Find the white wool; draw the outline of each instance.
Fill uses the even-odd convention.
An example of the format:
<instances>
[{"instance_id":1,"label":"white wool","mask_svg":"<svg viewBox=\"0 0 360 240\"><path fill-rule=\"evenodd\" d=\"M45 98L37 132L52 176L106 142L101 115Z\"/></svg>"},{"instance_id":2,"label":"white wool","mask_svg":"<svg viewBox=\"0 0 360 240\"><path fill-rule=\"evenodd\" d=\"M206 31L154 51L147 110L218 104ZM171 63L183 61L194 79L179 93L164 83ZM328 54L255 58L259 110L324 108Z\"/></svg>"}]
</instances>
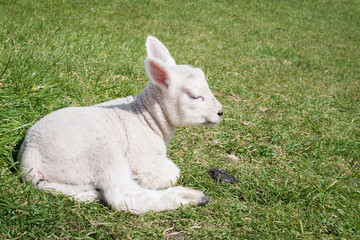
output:
<instances>
[{"instance_id":1,"label":"white wool","mask_svg":"<svg viewBox=\"0 0 360 240\"><path fill-rule=\"evenodd\" d=\"M209 89L203 72L199 69L184 65L177 65L165 46L155 37L149 36L146 41L147 57L145 61L145 67L151 82L138 96L122 98L89 107L74 107L61 109L46 116L29 129L19 152L18 159L26 180L31 181L38 189L66 194L83 201L99 199L111 207L139 214L150 210L159 211L172 210L187 204L200 205L209 201L202 192L184 187L170 187L175 184L180 173L179 169L166 155L166 146L172 138L177 126L214 126L221 120L222 114L221 106Z\"/></svg>"}]
</instances>

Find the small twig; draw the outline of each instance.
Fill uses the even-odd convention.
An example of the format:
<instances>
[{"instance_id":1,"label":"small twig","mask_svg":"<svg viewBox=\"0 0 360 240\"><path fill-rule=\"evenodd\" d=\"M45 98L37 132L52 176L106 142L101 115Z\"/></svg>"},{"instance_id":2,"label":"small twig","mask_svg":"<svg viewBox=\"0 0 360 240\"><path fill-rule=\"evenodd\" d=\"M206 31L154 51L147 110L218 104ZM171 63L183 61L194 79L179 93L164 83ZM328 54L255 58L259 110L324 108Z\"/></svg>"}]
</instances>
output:
<instances>
[{"instance_id":1,"label":"small twig","mask_svg":"<svg viewBox=\"0 0 360 240\"><path fill-rule=\"evenodd\" d=\"M21 234L21 235L16 238L13 239L16 240L22 238L26 233L27 235L27 231L25 231L25 232Z\"/></svg>"},{"instance_id":2,"label":"small twig","mask_svg":"<svg viewBox=\"0 0 360 240\"><path fill-rule=\"evenodd\" d=\"M339 181L337 180L336 180L326 188L325 191L332 187L333 186Z\"/></svg>"},{"instance_id":3,"label":"small twig","mask_svg":"<svg viewBox=\"0 0 360 240\"><path fill-rule=\"evenodd\" d=\"M262 94L260 97L254 100L242 100L245 102L256 102L262 98L263 96Z\"/></svg>"}]
</instances>

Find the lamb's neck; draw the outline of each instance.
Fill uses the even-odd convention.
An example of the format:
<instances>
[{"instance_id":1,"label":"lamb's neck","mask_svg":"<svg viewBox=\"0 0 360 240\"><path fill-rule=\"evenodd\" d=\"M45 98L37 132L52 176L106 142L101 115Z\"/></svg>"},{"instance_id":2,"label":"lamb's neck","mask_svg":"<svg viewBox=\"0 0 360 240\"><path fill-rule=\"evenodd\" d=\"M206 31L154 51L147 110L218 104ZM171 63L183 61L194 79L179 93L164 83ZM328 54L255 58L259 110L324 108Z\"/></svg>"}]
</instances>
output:
<instances>
[{"instance_id":1,"label":"lamb's neck","mask_svg":"<svg viewBox=\"0 0 360 240\"><path fill-rule=\"evenodd\" d=\"M162 93L160 89L156 86L150 83L140 94L136 96L134 103L145 121L152 130L161 137L163 138L165 143L169 144L175 132L176 127L172 125L167 115L162 102L163 101L162 97Z\"/></svg>"}]
</instances>

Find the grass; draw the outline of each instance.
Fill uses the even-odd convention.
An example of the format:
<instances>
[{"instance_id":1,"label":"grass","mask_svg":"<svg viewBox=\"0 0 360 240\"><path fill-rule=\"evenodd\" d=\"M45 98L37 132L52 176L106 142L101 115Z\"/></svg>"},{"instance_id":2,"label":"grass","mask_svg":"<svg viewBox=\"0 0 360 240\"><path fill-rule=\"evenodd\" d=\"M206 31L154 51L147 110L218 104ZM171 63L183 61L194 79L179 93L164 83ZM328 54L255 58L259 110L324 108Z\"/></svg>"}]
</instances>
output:
<instances>
[{"instance_id":1,"label":"grass","mask_svg":"<svg viewBox=\"0 0 360 240\"><path fill-rule=\"evenodd\" d=\"M356 239L360 238L360 41L360 4L355 0L323 1L185 1L67 1L63 0L39 1L18 0L12 1L0 0L0 172L0 239L127 239L175 238L198 239ZM178 63L192 64L203 69L215 94L224 107L224 119L217 128L180 128L169 146L169 156L183 170L179 184L202 190L212 199L205 207L191 207L164 213L148 213L138 216L111 210L97 203L87 204L75 202L64 196L53 196L39 192L19 178L16 163L16 154L28 128L46 114L67 106L86 106L119 97L138 94L148 82L143 65L145 54L144 43L148 33L156 36L165 43ZM207 174L208 168L223 168L235 176L238 182L234 185L212 181Z\"/></svg>"}]
</instances>

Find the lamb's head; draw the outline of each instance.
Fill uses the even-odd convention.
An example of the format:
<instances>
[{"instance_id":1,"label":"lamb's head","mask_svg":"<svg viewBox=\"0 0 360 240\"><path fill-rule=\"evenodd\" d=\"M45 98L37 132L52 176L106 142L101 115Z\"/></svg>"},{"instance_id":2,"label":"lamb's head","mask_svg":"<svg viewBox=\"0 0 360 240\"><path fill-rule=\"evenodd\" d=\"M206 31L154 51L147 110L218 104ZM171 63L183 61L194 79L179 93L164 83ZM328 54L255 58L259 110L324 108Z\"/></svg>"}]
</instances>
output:
<instances>
[{"instance_id":1,"label":"lamb's head","mask_svg":"<svg viewBox=\"0 0 360 240\"><path fill-rule=\"evenodd\" d=\"M214 126L220 122L223 114L222 107L209 88L204 74L201 69L192 67L187 65L177 65L167 49L156 37L149 36L146 43L147 55L145 62L145 66L148 76L152 80L152 84L156 85L159 90L162 108L166 111L167 117L174 126Z\"/></svg>"}]
</instances>

